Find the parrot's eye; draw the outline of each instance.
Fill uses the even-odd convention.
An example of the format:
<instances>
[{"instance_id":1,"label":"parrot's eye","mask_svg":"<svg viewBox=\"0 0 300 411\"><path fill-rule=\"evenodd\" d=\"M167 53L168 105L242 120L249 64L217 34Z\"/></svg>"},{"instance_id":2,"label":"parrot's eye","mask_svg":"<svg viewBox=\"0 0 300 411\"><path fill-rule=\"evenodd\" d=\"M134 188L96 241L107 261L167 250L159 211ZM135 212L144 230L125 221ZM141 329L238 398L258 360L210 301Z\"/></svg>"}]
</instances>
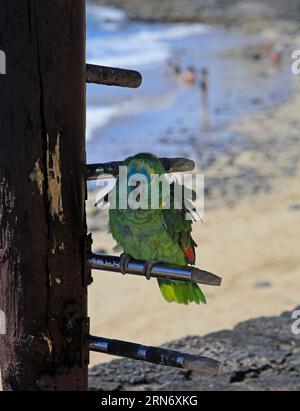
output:
<instances>
[{"instance_id":1,"label":"parrot's eye","mask_svg":"<svg viewBox=\"0 0 300 411\"><path fill-rule=\"evenodd\" d=\"M132 180L131 183L132 186L138 187L143 184L145 184L145 181L137 180Z\"/></svg>"},{"instance_id":2,"label":"parrot's eye","mask_svg":"<svg viewBox=\"0 0 300 411\"><path fill-rule=\"evenodd\" d=\"M135 186L137 185L138 181L138 180L130 178L129 181L130 185Z\"/></svg>"}]
</instances>

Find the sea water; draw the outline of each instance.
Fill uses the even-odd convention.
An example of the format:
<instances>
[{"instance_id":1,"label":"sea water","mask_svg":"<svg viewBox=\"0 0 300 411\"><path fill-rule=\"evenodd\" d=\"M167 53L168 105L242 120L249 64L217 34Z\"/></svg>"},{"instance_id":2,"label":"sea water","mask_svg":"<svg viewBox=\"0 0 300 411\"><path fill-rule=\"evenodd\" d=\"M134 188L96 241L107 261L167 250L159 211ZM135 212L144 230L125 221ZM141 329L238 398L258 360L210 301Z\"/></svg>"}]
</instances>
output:
<instances>
[{"instance_id":1,"label":"sea water","mask_svg":"<svg viewBox=\"0 0 300 411\"><path fill-rule=\"evenodd\" d=\"M279 71L274 71L267 62L242 57L242 51L245 47L259 44L263 40L257 35L245 35L236 30L199 24L171 24L136 22L131 22L123 11L109 7L89 6L87 10L87 63L138 70L143 75L143 84L137 89L92 85L87 85L87 158L89 163L121 160L130 155L143 151L149 151L162 156L173 156L186 155L196 159L195 141L201 143L202 150L225 151L229 145L242 146L243 136L232 136L227 127L234 121L251 113L281 102L290 93L289 73L286 67ZM200 91L197 82L197 87L190 87L179 82L171 72L167 64L170 59L177 59L183 68L194 66L199 73L202 68L209 70L209 112L211 132L204 132L201 128Z\"/></svg>"}]
</instances>

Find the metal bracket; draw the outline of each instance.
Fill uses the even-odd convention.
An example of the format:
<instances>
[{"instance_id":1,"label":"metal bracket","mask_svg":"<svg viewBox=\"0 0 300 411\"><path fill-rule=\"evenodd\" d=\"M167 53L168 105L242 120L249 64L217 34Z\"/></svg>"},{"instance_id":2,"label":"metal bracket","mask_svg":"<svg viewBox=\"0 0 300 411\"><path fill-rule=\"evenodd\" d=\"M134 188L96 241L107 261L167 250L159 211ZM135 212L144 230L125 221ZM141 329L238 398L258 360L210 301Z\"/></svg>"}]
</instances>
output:
<instances>
[{"instance_id":1,"label":"metal bracket","mask_svg":"<svg viewBox=\"0 0 300 411\"><path fill-rule=\"evenodd\" d=\"M84 319L83 319L81 323L81 365L82 367L88 365L90 360L89 355L89 349L86 344L86 339L90 332L90 318L88 317Z\"/></svg>"},{"instance_id":2,"label":"metal bracket","mask_svg":"<svg viewBox=\"0 0 300 411\"><path fill-rule=\"evenodd\" d=\"M83 285L84 287L89 285L92 284L93 280L91 272L91 268L88 263L88 259L91 253L93 241L91 232L85 237L84 242L85 240L84 249L84 255L83 262L84 260L83 275Z\"/></svg>"}]
</instances>

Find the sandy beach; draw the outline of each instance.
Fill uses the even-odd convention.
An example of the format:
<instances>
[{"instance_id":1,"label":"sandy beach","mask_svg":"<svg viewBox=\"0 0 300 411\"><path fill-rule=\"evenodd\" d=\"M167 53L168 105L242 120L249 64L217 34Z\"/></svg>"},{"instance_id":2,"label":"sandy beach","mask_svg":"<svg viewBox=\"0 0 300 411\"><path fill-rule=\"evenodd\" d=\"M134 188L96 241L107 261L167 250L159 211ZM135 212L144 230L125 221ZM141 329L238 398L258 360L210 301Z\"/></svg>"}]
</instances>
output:
<instances>
[{"instance_id":1,"label":"sandy beach","mask_svg":"<svg viewBox=\"0 0 300 411\"><path fill-rule=\"evenodd\" d=\"M94 282L89 291L89 311L92 333L103 336L130 340L154 345L189 335L201 335L221 329L230 329L240 321L257 316L278 314L284 310L294 308L299 302L300 282L299 226L300 210L299 183L299 125L300 98L297 92L299 86L295 77L294 81L296 90L287 102L276 108L270 108L236 122L230 128L230 132L244 135L247 140L243 152L221 156L204 171L210 188L206 197L204 223L194 224L193 233L198 244L196 266L223 276L223 282L221 288L203 287L208 299L207 306L167 304L162 298L155 280L148 281L130 276L94 271ZM111 253L115 242L107 232L105 213L94 208L94 194L90 192L88 204L89 225L94 237L94 250ZM91 364L112 359L104 355L92 355Z\"/></svg>"}]
</instances>

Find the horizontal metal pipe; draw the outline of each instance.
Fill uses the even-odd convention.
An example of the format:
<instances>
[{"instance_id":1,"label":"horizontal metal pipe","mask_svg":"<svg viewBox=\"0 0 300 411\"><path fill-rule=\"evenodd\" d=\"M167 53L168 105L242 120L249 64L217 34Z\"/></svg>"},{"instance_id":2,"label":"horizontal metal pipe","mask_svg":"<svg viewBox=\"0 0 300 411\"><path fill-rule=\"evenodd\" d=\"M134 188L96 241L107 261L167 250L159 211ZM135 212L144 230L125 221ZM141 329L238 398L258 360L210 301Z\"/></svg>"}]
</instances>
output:
<instances>
[{"instance_id":1,"label":"horizontal metal pipe","mask_svg":"<svg viewBox=\"0 0 300 411\"><path fill-rule=\"evenodd\" d=\"M142 82L142 76L138 71L110 67L87 64L86 67L86 83L94 83L104 85L125 87L132 88L138 88Z\"/></svg>"},{"instance_id":2,"label":"horizontal metal pipe","mask_svg":"<svg viewBox=\"0 0 300 411\"><path fill-rule=\"evenodd\" d=\"M221 277L211 273L192 266L178 266L167 264L157 264L153 266L151 273L151 277L170 280L188 281L206 285L219 286L221 285ZM115 272L121 272L120 261L120 257L102 254L91 253L88 258L88 267L91 269ZM131 259L127 268L127 274L145 276L145 261Z\"/></svg>"},{"instance_id":3,"label":"horizontal metal pipe","mask_svg":"<svg viewBox=\"0 0 300 411\"><path fill-rule=\"evenodd\" d=\"M134 343L94 336L88 336L86 342L89 350L102 353L144 361L151 363L167 366L171 366L185 369L197 372L201 375L211 377L216 375L220 372L221 364L219 361L205 357L196 355L183 353L176 351L158 347L146 346Z\"/></svg>"},{"instance_id":4,"label":"horizontal metal pipe","mask_svg":"<svg viewBox=\"0 0 300 411\"><path fill-rule=\"evenodd\" d=\"M113 162L94 164L90 164L86 166L86 177L88 181L95 180L102 177L109 176L117 177L119 173L119 167L125 164L124 163L115 161ZM195 168L195 164L193 160L188 159L184 158L159 158L163 165L166 173L176 172L191 171Z\"/></svg>"}]
</instances>

